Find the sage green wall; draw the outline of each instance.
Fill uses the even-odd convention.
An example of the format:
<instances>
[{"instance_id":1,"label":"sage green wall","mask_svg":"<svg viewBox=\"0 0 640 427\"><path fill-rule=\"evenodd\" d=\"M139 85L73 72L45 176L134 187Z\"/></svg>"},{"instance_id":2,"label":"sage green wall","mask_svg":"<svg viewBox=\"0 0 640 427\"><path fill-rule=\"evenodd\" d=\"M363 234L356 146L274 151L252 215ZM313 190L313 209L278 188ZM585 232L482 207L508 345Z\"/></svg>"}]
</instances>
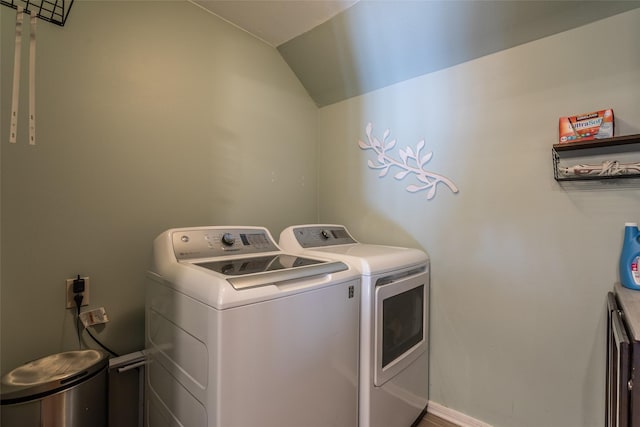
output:
<instances>
[{"instance_id":1,"label":"sage green wall","mask_svg":"<svg viewBox=\"0 0 640 427\"><path fill-rule=\"evenodd\" d=\"M111 320L98 336L121 354L143 348L144 309L144 274L149 266L152 238L168 227L216 224L264 225L277 235L287 224L316 221L317 205L316 152L317 108L276 50L188 2L75 2L64 29L39 20L37 40L37 146L27 145L27 48L23 48L21 105L18 144L8 144L15 19L15 11L0 6L1 46L2 263L1 304L2 372L43 355L78 348L72 313L64 308L64 280L79 274L91 276L91 308L104 306Z\"/></svg>"},{"instance_id":2,"label":"sage green wall","mask_svg":"<svg viewBox=\"0 0 640 427\"><path fill-rule=\"evenodd\" d=\"M640 185L634 182L560 186L553 178L550 147L557 141L558 117L614 107L618 135L640 133L640 11L635 10L322 108L319 121L320 221L345 224L362 241L424 248L430 253L432 265L431 314L431 400L497 427L601 427L604 421L605 295L616 279L624 221L640 221ZM427 168L451 178L461 190L457 195L442 187L430 202L423 193L409 193L404 189L411 179L394 180L394 169L384 179L366 165L373 154L358 147L358 139L365 140L365 125L373 122L373 134L380 138L388 128L398 148L413 147L423 138L434 155Z\"/></svg>"}]
</instances>

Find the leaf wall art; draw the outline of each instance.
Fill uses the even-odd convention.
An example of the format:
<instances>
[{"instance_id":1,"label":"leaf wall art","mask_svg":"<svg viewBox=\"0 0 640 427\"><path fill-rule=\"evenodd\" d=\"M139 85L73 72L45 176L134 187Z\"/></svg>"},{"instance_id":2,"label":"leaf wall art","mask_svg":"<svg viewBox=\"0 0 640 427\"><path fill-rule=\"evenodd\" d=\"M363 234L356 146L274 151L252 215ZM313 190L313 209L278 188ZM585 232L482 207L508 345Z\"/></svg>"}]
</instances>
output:
<instances>
[{"instance_id":1,"label":"leaf wall art","mask_svg":"<svg viewBox=\"0 0 640 427\"><path fill-rule=\"evenodd\" d=\"M372 134L373 127L372 123L368 123L365 129L367 141L358 140L359 147L363 150L373 150L376 156L375 160L368 159L368 168L380 170L378 177L385 177L393 169L395 173L393 177L397 180L402 180L409 176L415 178L415 183L406 186L407 191L413 193L426 191L426 197L429 201L434 198L439 184L446 186L454 193L458 192L457 186L448 178L442 175L425 170L425 165L433 158L433 152L425 150L425 140L420 140L415 147L408 146L404 149L398 149L399 158L393 157L393 150L397 144L396 139L389 140L390 130L385 130L381 140Z\"/></svg>"}]
</instances>

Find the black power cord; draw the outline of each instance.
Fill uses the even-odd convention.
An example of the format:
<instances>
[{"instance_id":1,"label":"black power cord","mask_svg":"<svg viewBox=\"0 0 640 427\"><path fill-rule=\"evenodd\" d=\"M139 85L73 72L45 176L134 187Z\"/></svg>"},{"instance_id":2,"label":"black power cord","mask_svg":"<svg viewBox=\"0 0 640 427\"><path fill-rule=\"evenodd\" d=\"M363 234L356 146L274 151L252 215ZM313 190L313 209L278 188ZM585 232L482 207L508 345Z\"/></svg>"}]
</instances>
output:
<instances>
[{"instance_id":1,"label":"black power cord","mask_svg":"<svg viewBox=\"0 0 640 427\"><path fill-rule=\"evenodd\" d=\"M82 345L80 323L80 308L82 303L83 297L83 293L85 289L85 280L78 275L76 279L74 279L72 288L74 295L74 300L76 304L76 329L78 340L79 345L79 349L82 350Z\"/></svg>"},{"instance_id":2,"label":"black power cord","mask_svg":"<svg viewBox=\"0 0 640 427\"><path fill-rule=\"evenodd\" d=\"M76 304L76 327L79 345L82 350L81 329L81 325L82 323L80 319L81 306L83 299L83 293L85 289L85 283L83 277L82 279L79 274L73 283L74 300ZM114 357L118 357L118 354L113 351L106 346L97 339L91 332L88 328L84 328L92 339L101 347L106 351L114 356Z\"/></svg>"},{"instance_id":3,"label":"black power cord","mask_svg":"<svg viewBox=\"0 0 640 427\"><path fill-rule=\"evenodd\" d=\"M105 345L98 340L91 332L88 328L85 328L85 329L91 338L101 347L106 351L115 357L118 357L119 355L110 349Z\"/></svg>"},{"instance_id":4,"label":"black power cord","mask_svg":"<svg viewBox=\"0 0 640 427\"><path fill-rule=\"evenodd\" d=\"M76 295L73 300L76 300L77 313L76 314L76 330L78 339L79 349L82 350L81 332L80 325L80 320L79 316L80 312L80 307L82 300L83 296L76 294Z\"/></svg>"}]
</instances>

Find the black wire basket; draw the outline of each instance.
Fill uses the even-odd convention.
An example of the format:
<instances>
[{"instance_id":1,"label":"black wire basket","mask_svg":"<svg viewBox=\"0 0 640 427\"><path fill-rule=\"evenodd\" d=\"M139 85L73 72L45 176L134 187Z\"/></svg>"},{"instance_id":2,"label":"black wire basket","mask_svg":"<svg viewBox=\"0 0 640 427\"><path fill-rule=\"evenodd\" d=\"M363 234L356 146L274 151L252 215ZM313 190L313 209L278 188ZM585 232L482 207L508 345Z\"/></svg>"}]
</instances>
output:
<instances>
[{"instance_id":1,"label":"black wire basket","mask_svg":"<svg viewBox=\"0 0 640 427\"><path fill-rule=\"evenodd\" d=\"M21 5L26 13L35 12L38 18L55 24L60 26L64 26L74 0L0 0L0 4L16 9Z\"/></svg>"}]
</instances>

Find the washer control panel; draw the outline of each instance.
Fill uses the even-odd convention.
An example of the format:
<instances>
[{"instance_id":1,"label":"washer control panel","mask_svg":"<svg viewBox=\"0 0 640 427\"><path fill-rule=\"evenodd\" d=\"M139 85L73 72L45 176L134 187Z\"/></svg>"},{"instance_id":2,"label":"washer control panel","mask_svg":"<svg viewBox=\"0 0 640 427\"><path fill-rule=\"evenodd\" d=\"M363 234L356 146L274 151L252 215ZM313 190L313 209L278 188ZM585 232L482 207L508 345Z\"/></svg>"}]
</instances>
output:
<instances>
[{"instance_id":1,"label":"washer control panel","mask_svg":"<svg viewBox=\"0 0 640 427\"><path fill-rule=\"evenodd\" d=\"M199 228L177 229L172 232L172 240L175 257L179 260L216 257L240 254L249 254L280 251L267 230L263 228L226 228L212 227L210 228Z\"/></svg>"},{"instance_id":2,"label":"washer control panel","mask_svg":"<svg viewBox=\"0 0 640 427\"><path fill-rule=\"evenodd\" d=\"M344 226L328 225L317 225L319 226L298 227L293 230L296 239L302 248L307 248L322 247L338 245L357 243L357 240L353 239Z\"/></svg>"}]
</instances>

